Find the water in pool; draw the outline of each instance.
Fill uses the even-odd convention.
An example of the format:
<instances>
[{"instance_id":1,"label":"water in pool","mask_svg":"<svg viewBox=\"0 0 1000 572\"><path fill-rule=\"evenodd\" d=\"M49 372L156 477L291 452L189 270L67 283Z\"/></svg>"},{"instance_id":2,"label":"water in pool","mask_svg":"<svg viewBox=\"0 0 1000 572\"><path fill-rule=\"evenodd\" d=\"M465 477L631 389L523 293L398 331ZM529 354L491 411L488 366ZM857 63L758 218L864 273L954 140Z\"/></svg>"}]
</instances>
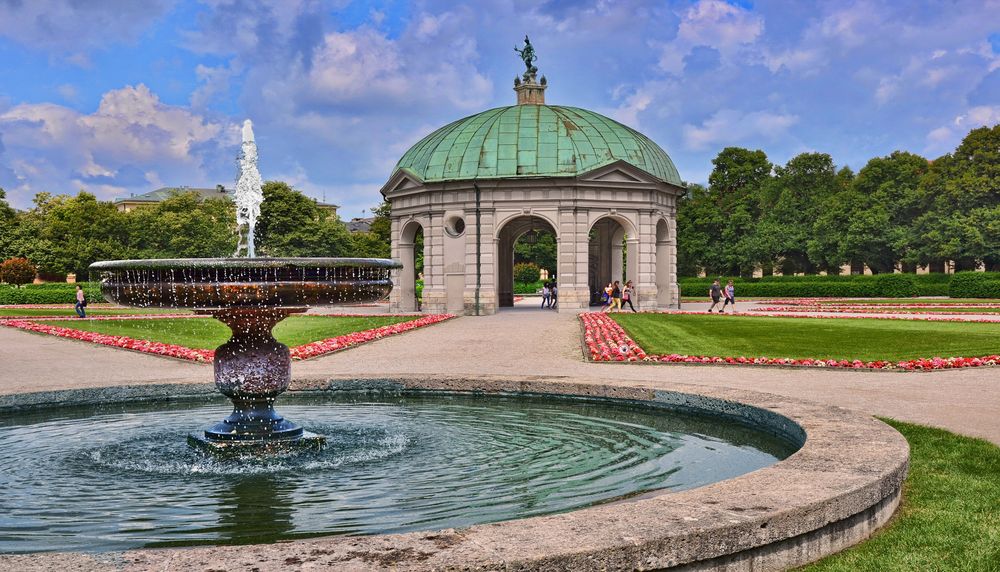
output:
<instances>
[{"instance_id":1,"label":"water in pool","mask_svg":"<svg viewBox=\"0 0 1000 572\"><path fill-rule=\"evenodd\" d=\"M227 415L232 407L223 399L53 409L7 415L0 423L0 552L69 551L107 551L141 547L256 543L333 534L375 534L456 527L571 510L656 489L683 490L726 479L773 464L791 454L796 447L780 439L719 418L684 415L657 408L619 402L548 397L512 397L435 394L316 394L285 397L281 411L311 431L328 436L328 446L323 452L264 458L218 458L204 455L186 445L185 435Z\"/></svg>"}]
</instances>

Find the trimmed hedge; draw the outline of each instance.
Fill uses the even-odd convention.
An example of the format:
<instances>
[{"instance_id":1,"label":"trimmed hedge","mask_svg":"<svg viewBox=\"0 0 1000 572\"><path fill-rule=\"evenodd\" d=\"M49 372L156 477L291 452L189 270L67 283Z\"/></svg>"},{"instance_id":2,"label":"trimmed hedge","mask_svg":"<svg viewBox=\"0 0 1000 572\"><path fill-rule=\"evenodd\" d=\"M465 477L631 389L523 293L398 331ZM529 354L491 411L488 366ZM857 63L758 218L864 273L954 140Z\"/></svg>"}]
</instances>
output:
<instances>
[{"instance_id":1,"label":"trimmed hedge","mask_svg":"<svg viewBox=\"0 0 1000 572\"><path fill-rule=\"evenodd\" d=\"M918 286L919 277L911 274L879 274L881 275L787 276L772 276L755 279L733 278L737 297L795 297L800 298L823 297L913 297L919 295L930 295L923 292L946 289L947 285L942 285L929 281L926 288ZM691 279L687 278L680 281L682 293L686 296L695 296L706 295L713 280L705 278Z\"/></svg>"},{"instance_id":2,"label":"trimmed hedge","mask_svg":"<svg viewBox=\"0 0 1000 572\"><path fill-rule=\"evenodd\" d=\"M949 284L948 295L953 298L1000 298L1000 273L970 272L961 272L954 275Z\"/></svg>"},{"instance_id":3,"label":"trimmed hedge","mask_svg":"<svg viewBox=\"0 0 1000 572\"><path fill-rule=\"evenodd\" d=\"M76 284L62 283L44 283L27 285L17 288L7 284L0 284L0 304L4 305L17 304L74 304L76 300ZM100 291L100 283L92 282L80 282L89 303L101 303L105 301Z\"/></svg>"},{"instance_id":4,"label":"trimmed hedge","mask_svg":"<svg viewBox=\"0 0 1000 572\"><path fill-rule=\"evenodd\" d=\"M938 296L988 298L1000 298L996 283L1000 281L1000 273L967 272L953 275L941 273L919 274L842 275L770 276L751 279L723 277L724 281L733 279L738 297L891 297ZM680 278L680 285L685 296L701 296L705 294L712 282L712 278ZM953 286L958 279L958 290ZM970 274L973 278L961 278Z\"/></svg>"}]
</instances>

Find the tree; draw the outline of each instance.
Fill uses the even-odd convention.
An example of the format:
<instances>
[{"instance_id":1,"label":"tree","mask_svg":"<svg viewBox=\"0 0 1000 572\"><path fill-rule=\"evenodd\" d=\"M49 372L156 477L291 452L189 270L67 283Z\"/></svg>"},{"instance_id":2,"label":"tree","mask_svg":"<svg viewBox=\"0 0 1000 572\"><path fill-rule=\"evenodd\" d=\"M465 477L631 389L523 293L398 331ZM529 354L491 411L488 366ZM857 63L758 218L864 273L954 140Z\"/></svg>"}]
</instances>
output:
<instances>
[{"instance_id":1,"label":"tree","mask_svg":"<svg viewBox=\"0 0 1000 572\"><path fill-rule=\"evenodd\" d=\"M389 258L391 254L391 230L390 207L388 201L383 201L380 205L372 210L374 216L367 232L362 231L352 233L353 252L352 256L380 258Z\"/></svg>"},{"instance_id":2,"label":"tree","mask_svg":"<svg viewBox=\"0 0 1000 572\"><path fill-rule=\"evenodd\" d=\"M119 212L111 202L97 200L95 196L82 190L75 197L64 195L53 196L47 193L39 193L35 198L35 207L20 220L16 250L36 264L42 275L63 275L75 272L80 278L86 278L88 266L96 260L124 258L128 234L123 213Z\"/></svg>"},{"instance_id":3,"label":"tree","mask_svg":"<svg viewBox=\"0 0 1000 572\"><path fill-rule=\"evenodd\" d=\"M532 231L517 240L514 246L514 260L515 264L522 262L530 262L553 273L557 270L557 244L553 233L546 231ZM524 240L530 235L532 235L530 240Z\"/></svg>"},{"instance_id":4,"label":"tree","mask_svg":"<svg viewBox=\"0 0 1000 572\"><path fill-rule=\"evenodd\" d=\"M283 182L269 181L263 185L264 201L261 206L261 215L258 220L255 233L257 249L268 256L334 256L351 256L354 251L354 242L346 227L338 218L319 208L315 201L296 191Z\"/></svg>"},{"instance_id":5,"label":"tree","mask_svg":"<svg viewBox=\"0 0 1000 572\"><path fill-rule=\"evenodd\" d=\"M36 268L31 262L24 258L10 258L0 264L0 282L4 282L20 287L21 285L33 282L36 275Z\"/></svg>"},{"instance_id":6,"label":"tree","mask_svg":"<svg viewBox=\"0 0 1000 572\"><path fill-rule=\"evenodd\" d=\"M911 153L896 151L888 156L870 159L851 184L846 215L850 221L841 239L841 255L844 259L865 264L875 273L894 272L897 263L908 259L910 247L910 230L919 212L918 187L929 166L927 159Z\"/></svg>"},{"instance_id":7,"label":"tree","mask_svg":"<svg viewBox=\"0 0 1000 572\"><path fill-rule=\"evenodd\" d=\"M14 255L11 251L11 244L14 239L15 230L17 223L17 213L6 201L6 193L4 189L0 187L0 259L4 259Z\"/></svg>"},{"instance_id":8,"label":"tree","mask_svg":"<svg viewBox=\"0 0 1000 572\"><path fill-rule=\"evenodd\" d=\"M540 269L538 265L530 262L514 263L513 272L514 281L522 283L533 283L538 281L540 276Z\"/></svg>"},{"instance_id":9,"label":"tree","mask_svg":"<svg viewBox=\"0 0 1000 572\"><path fill-rule=\"evenodd\" d=\"M773 166L763 151L728 146L712 161L714 168L709 177L709 199L714 201L721 216L718 239L726 247L719 249L717 267L712 269L727 275L738 274L747 277L751 276L757 264L767 262L758 259L754 234L761 214L761 193L770 182Z\"/></svg>"},{"instance_id":10,"label":"tree","mask_svg":"<svg viewBox=\"0 0 1000 572\"><path fill-rule=\"evenodd\" d=\"M154 206L138 208L126 214L128 234L127 242L128 256L143 258L195 258L231 256L235 248L234 222L235 215L233 202L222 199L211 199L202 201L195 192L178 192Z\"/></svg>"},{"instance_id":11,"label":"tree","mask_svg":"<svg viewBox=\"0 0 1000 572\"><path fill-rule=\"evenodd\" d=\"M810 258L808 246L814 234L814 224L823 213L830 200L841 188L831 156L821 153L804 153L792 158L784 167L776 167L774 180L763 192L761 236L762 243L772 250L769 254L780 261L783 275L798 272L813 274L820 270L835 271L839 265L825 257L820 259Z\"/></svg>"},{"instance_id":12,"label":"tree","mask_svg":"<svg viewBox=\"0 0 1000 572\"><path fill-rule=\"evenodd\" d=\"M692 276L704 271L710 274L718 271L723 264L719 255L719 239L723 222L722 212L705 187L695 184L689 184L687 195L679 199L677 210L678 269L680 274Z\"/></svg>"},{"instance_id":13,"label":"tree","mask_svg":"<svg viewBox=\"0 0 1000 572\"><path fill-rule=\"evenodd\" d=\"M956 270L971 270L981 261L991 270L1000 270L1000 235L994 222L1000 205L1000 125L972 129L953 153L936 159L919 185L918 210L922 213L914 223L911 238L914 249L910 259L933 267L948 259L955 261Z\"/></svg>"}]
</instances>

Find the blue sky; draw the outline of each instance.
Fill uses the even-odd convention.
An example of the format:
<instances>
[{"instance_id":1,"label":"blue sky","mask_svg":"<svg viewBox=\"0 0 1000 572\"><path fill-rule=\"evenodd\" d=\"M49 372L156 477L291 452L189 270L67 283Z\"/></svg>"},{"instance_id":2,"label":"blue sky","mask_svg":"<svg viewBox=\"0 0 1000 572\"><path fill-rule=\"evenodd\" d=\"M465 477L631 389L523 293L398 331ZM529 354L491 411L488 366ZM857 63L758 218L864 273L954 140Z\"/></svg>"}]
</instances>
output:
<instances>
[{"instance_id":1,"label":"blue sky","mask_svg":"<svg viewBox=\"0 0 1000 572\"><path fill-rule=\"evenodd\" d=\"M106 199L170 185L210 186L234 183L241 120L254 120L264 178L286 180L309 195L342 205L343 218L357 216L380 201L378 190L406 149L438 126L481 110L513 103L512 80L524 67L512 49L527 32L540 55L537 64L549 80L548 103L588 107L645 132L670 154L685 181L706 182L714 155L729 144L762 149L778 164L805 150L831 153L836 163L858 169L870 158L902 149L933 158L952 150L971 128L1000 123L1000 0L937 2L832 1L828 2L484 0L473 3L428 1L206 0L198 2L110 0L0 0L0 183L14 206L27 208L36 192L74 193L82 187Z\"/></svg>"}]
</instances>

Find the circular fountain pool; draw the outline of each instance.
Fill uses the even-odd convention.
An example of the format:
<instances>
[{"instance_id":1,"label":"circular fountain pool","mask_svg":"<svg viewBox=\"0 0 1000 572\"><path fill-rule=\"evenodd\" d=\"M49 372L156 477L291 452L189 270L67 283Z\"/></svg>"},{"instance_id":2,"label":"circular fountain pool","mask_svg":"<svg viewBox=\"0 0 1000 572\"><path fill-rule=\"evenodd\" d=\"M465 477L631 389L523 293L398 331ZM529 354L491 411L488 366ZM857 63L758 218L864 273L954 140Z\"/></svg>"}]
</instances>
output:
<instances>
[{"instance_id":1,"label":"circular fountain pool","mask_svg":"<svg viewBox=\"0 0 1000 572\"><path fill-rule=\"evenodd\" d=\"M576 509L657 489L683 490L723 480L773 464L791 454L797 446L762 431L716 417L688 415L634 402L557 397L513 397L451 394L338 394L292 396L282 408L309 430L327 435L329 444L323 452L273 457L227 458L203 455L185 444L185 435L193 428L220 418L229 411L224 399L52 409L12 414L0 422L0 516L0 552L121 550L134 547L254 543L331 534L368 534L458 527Z\"/></svg>"}]
</instances>

